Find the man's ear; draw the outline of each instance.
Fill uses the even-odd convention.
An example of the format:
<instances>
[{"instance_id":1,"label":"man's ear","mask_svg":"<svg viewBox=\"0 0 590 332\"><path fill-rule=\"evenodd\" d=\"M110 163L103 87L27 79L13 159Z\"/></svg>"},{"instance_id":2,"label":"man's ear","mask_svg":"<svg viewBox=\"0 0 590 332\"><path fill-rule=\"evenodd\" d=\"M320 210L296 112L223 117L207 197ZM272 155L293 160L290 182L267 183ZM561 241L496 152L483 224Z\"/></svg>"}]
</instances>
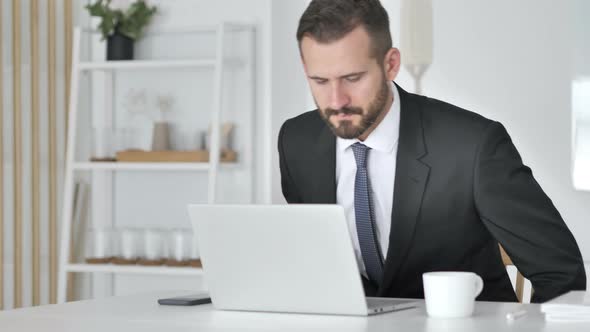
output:
<instances>
[{"instance_id":1,"label":"man's ear","mask_svg":"<svg viewBox=\"0 0 590 332\"><path fill-rule=\"evenodd\" d=\"M399 72L401 64L401 56L399 50L396 48L390 48L387 52L384 58L384 69L386 77L388 81L394 81L397 76Z\"/></svg>"}]
</instances>

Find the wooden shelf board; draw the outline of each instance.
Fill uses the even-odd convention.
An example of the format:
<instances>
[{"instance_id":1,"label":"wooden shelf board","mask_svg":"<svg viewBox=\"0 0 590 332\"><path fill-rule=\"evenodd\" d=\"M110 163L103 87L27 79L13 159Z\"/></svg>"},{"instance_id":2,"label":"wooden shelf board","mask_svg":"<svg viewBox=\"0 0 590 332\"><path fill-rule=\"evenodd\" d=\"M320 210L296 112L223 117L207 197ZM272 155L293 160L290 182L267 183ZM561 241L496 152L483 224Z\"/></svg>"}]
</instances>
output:
<instances>
[{"instance_id":1,"label":"wooden shelf board","mask_svg":"<svg viewBox=\"0 0 590 332\"><path fill-rule=\"evenodd\" d=\"M129 265L101 264L86 264L82 263L80 264L68 264L65 269L69 272L95 272L110 273L133 274L143 274L166 275L185 275L189 276L194 275L203 275L203 268L185 267L155 266Z\"/></svg>"}]
</instances>

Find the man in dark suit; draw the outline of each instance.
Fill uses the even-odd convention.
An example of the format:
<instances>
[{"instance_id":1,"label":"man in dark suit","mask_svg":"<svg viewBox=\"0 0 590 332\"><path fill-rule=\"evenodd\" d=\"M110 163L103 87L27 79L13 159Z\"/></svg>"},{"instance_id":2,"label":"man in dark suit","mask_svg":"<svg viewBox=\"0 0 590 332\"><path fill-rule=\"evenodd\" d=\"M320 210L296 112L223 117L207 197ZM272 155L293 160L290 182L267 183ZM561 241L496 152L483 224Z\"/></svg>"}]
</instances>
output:
<instances>
[{"instance_id":1,"label":"man in dark suit","mask_svg":"<svg viewBox=\"0 0 590 332\"><path fill-rule=\"evenodd\" d=\"M522 161L507 132L501 124L444 102L408 93L393 83L400 69L400 52L392 46L387 13L377 0L313 0L301 18L297 35L304 69L318 109L286 121L280 131L278 144L283 193L288 203L336 203L344 207L366 293L370 296L423 298L422 273L430 271L473 271L484 279L484 288L478 300L515 301L516 297L501 259L498 244L503 246L521 273L531 281L534 290L533 301L542 302L571 290L582 290L587 287L583 261L575 240L556 209Z\"/></svg>"}]
</instances>

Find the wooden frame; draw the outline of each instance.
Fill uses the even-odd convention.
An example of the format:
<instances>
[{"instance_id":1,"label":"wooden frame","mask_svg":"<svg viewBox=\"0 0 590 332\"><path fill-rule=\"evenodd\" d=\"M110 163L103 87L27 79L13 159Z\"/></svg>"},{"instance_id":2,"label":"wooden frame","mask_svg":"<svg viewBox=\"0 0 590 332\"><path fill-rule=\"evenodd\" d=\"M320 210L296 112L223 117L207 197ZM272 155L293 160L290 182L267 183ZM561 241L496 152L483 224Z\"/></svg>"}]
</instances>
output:
<instances>
[{"instance_id":1,"label":"wooden frame","mask_svg":"<svg viewBox=\"0 0 590 332\"><path fill-rule=\"evenodd\" d=\"M56 157L57 153L56 106L56 90L55 88L56 78L56 0L48 0L48 98L49 132L49 292L50 303L57 303L57 199L57 162Z\"/></svg>"},{"instance_id":2,"label":"wooden frame","mask_svg":"<svg viewBox=\"0 0 590 332\"><path fill-rule=\"evenodd\" d=\"M71 72L72 56L72 43L73 25L72 4L72 0L64 0L64 26L65 40L64 44L65 50L65 91L64 89L65 95L65 131L67 134L68 126L68 119L69 109L68 100L69 102Z\"/></svg>"},{"instance_id":3,"label":"wooden frame","mask_svg":"<svg viewBox=\"0 0 590 332\"><path fill-rule=\"evenodd\" d=\"M39 0L31 0L30 5L30 26L31 60L31 151L32 155L31 174L32 220L32 303L35 307L40 304L40 201L40 166L39 127L39 74L40 70L39 65Z\"/></svg>"},{"instance_id":4,"label":"wooden frame","mask_svg":"<svg viewBox=\"0 0 590 332\"><path fill-rule=\"evenodd\" d=\"M65 64L64 68L65 82L64 96L65 114L64 118L65 120L65 131L67 134L69 123L68 124L69 109L70 81L71 77L72 53L73 16L72 15L72 0L64 0L64 50ZM68 275L67 285L68 301L75 299L75 283L73 274ZM70 247L70 260L75 256L73 246L73 236L72 238L72 244Z\"/></svg>"},{"instance_id":5,"label":"wooden frame","mask_svg":"<svg viewBox=\"0 0 590 332\"><path fill-rule=\"evenodd\" d=\"M116 161L123 162L209 162L209 151L205 150L181 151L153 151L131 150L124 151L120 151L116 153ZM227 150L222 150L218 161L228 163L237 161L237 154L235 151Z\"/></svg>"},{"instance_id":6,"label":"wooden frame","mask_svg":"<svg viewBox=\"0 0 590 332\"><path fill-rule=\"evenodd\" d=\"M42 289L41 276L41 235L41 222L47 220L41 214L41 201L44 196L41 192L41 142L48 142L49 148L49 271L49 291L51 303L56 303L57 295L57 163L56 83L58 83L56 75L56 0L47 0L48 16L48 82L49 140L40 137L40 59L41 55L40 48L40 31L44 30L40 25L40 0L34 0L24 3L18 0L0 1L0 18L5 8L4 5L11 4L10 13L3 13L11 18L12 50L11 58L12 78L10 85L12 89L13 167L12 175L13 183L13 215L10 219L13 224L14 273L12 285L14 308L23 307L23 292L29 285L24 285L23 264L30 264L32 274L31 283L32 305L40 305ZM31 262L23 255L24 245L23 240L25 192L31 191ZM71 48L72 12L72 0L63 0L65 25L65 48ZM31 113L30 122L30 133L24 131L23 116L29 109L23 109L23 83L30 84ZM31 159L31 169L29 174L23 174L25 148L23 144L23 135L30 139ZM4 309L4 257L3 246L0 246L0 310ZM0 130L3 126L4 112L3 106L4 90L3 61L0 56ZM5 196L2 189L0 192L0 244L5 240L4 224ZM5 183L3 144L3 137L0 136L0 190ZM30 57L30 74L23 78L23 57ZM23 54L22 49L26 37L30 37L30 54ZM29 15L28 31L23 31L23 15ZM66 74L69 74L69 65L72 55L66 52ZM23 188L24 176L31 179L30 187ZM3 42L3 31L0 25L0 46ZM64 96L68 98L69 91L67 87ZM31 79L25 83L22 79Z\"/></svg>"},{"instance_id":7,"label":"wooden frame","mask_svg":"<svg viewBox=\"0 0 590 332\"><path fill-rule=\"evenodd\" d=\"M524 276L517 270L516 280L515 291L518 299L521 303L523 302L524 284ZM511 266L509 265L515 266L511 259L502 247L503 246L499 245L500 252L501 254L502 260L505 266Z\"/></svg>"},{"instance_id":8,"label":"wooden frame","mask_svg":"<svg viewBox=\"0 0 590 332\"><path fill-rule=\"evenodd\" d=\"M12 43L13 69L13 150L14 167L13 171L14 187L14 308L20 308L22 305L22 225L23 221L22 212L22 123L21 76L21 15L21 1L17 0L12 0L12 22L13 38Z\"/></svg>"}]
</instances>

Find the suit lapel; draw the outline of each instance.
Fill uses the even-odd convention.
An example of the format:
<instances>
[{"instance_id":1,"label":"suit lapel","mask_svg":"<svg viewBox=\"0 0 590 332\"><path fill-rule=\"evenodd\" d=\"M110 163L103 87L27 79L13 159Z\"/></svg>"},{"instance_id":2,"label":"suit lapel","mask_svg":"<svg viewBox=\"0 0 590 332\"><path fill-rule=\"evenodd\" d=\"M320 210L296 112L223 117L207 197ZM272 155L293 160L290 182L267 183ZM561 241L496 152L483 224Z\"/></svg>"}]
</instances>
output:
<instances>
[{"instance_id":1,"label":"suit lapel","mask_svg":"<svg viewBox=\"0 0 590 332\"><path fill-rule=\"evenodd\" d=\"M391 229L387 257L385 261L383 283L378 291L379 296L386 295L388 290L390 289L402 262L405 258L413 238L417 216L420 210L423 194L430 170L429 166L419 160L427 154L424 137L421 115L421 108L416 96L410 95L398 86L401 105L400 110L400 128L397 154Z\"/></svg>"},{"instance_id":2,"label":"suit lapel","mask_svg":"<svg viewBox=\"0 0 590 332\"><path fill-rule=\"evenodd\" d=\"M336 204L336 182L335 178L336 160L336 138L327 125L324 125L318 136L315 154L314 163L309 166L313 169L309 174L313 174L314 179L313 183L314 187L313 194L313 203L317 203Z\"/></svg>"}]
</instances>

